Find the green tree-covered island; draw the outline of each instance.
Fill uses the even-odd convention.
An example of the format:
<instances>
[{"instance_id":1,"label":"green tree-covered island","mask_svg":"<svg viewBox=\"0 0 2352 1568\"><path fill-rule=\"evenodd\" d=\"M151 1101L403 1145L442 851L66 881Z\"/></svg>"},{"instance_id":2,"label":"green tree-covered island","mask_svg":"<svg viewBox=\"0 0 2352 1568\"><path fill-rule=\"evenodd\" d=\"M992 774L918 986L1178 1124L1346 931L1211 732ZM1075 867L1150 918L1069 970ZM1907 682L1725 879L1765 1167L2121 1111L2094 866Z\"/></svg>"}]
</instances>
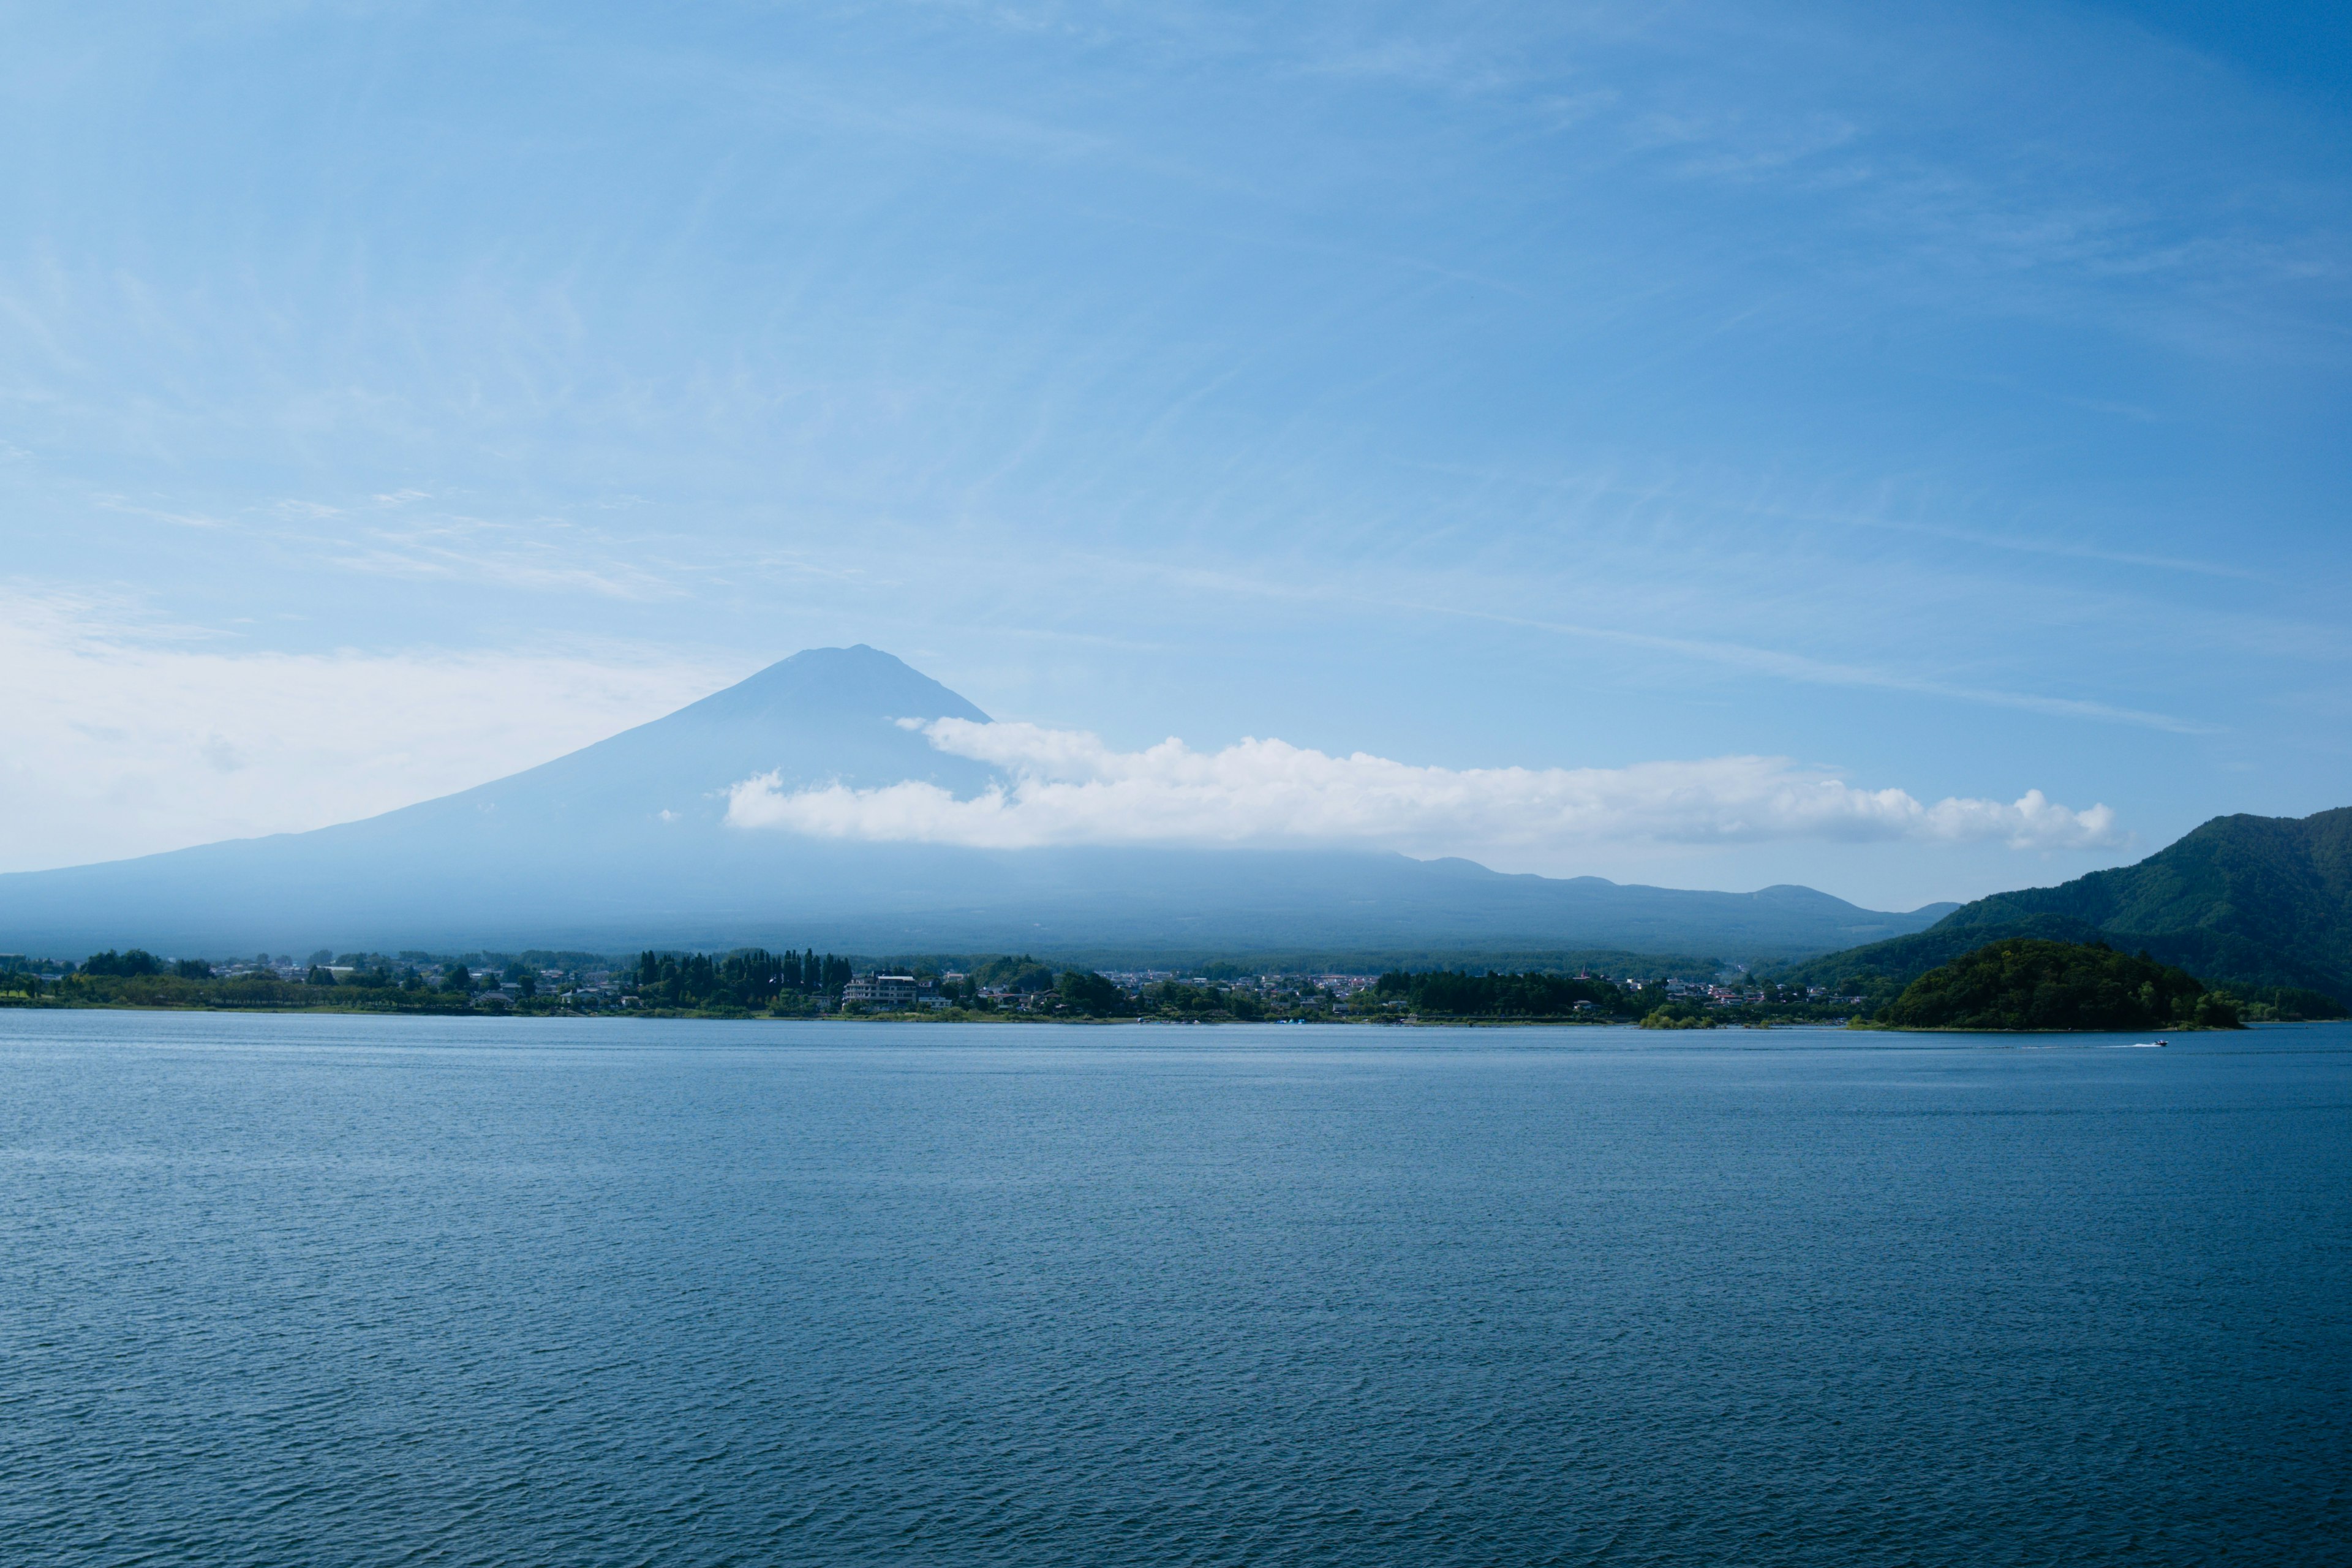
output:
<instances>
[{"instance_id":1,"label":"green tree-covered island","mask_svg":"<svg viewBox=\"0 0 2352 1568\"><path fill-rule=\"evenodd\" d=\"M2210 989L2185 971L2147 957L2117 952L2103 944L2015 939L1990 942L1913 980L1895 1000L1874 1014L1872 1023L1889 1028L1985 1031L2113 1031L2242 1026L2242 1005L2228 993Z\"/></svg>"}]
</instances>

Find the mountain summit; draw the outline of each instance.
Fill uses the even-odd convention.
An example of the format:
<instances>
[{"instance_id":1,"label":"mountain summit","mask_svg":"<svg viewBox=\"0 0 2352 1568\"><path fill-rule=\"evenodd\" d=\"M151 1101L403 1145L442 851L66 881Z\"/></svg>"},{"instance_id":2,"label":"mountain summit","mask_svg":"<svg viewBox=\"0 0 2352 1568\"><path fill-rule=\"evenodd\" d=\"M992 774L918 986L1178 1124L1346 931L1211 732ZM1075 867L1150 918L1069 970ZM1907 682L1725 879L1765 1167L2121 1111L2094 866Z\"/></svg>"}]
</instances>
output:
<instances>
[{"instance_id":1,"label":"mountain summit","mask_svg":"<svg viewBox=\"0 0 2352 1568\"><path fill-rule=\"evenodd\" d=\"M785 786L838 782L858 788L919 778L962 793L985 786L985 768L940 752L897 721L957 718L987 723L985 712L887 653L860 646L805 650L668 715L510 777L326 833L373 826L400 836L426 821L472 825L485 852L505 857L534 840L557 850L580 830L667 844L663 830L682 820L715 825L724 819L728 789L747 778L773 772ZM595 846L607 853L620 847L607 837Z\"/></svg>"},{"instance_id":2,"label":"mountain summit","mask_svg":"<svg viewBox=\"0 0 2352 1568\"><path fill-rule=\"evenodd\" d=\"M1065 951L1293 948L1612 948L1746 958L1802 955L1922 929L1949 905L1903 914L1872 912L1809 889L1781 886L1740 895L1499 874L1468 861L1333 851L1074 847L992 851L928 844L850 842L730 826L727 791L745 779L772 773L784 789L836 783L858 789L919 779L969 798L994 780L985 764L942 753L901 721L989 717L954 692L884 652L863 647L807 650L667 716L504 779L352 824L85 867L0 876L0 946L67 955L110 944L202 954L328 946L382 949L546 946L829 945L872 951L1051 947Z\"/></svg>"}]
</instances>

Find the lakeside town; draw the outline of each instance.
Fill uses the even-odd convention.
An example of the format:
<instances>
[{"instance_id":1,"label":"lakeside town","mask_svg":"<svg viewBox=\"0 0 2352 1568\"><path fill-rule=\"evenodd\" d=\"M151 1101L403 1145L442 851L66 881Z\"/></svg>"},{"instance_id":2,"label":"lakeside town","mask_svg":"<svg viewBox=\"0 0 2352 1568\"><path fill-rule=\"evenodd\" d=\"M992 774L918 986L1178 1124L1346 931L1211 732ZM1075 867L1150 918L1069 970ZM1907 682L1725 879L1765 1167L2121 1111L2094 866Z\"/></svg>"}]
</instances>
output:
<instances>
[{"instance_id":1,"label":"lakeside town","mask_svg":"<svg viewBox=\"0 0 2352 1568\"><path fill-rule=\"evenodd\" d=\"M0 1005L108 1005L580 1016L965 1019L1398 1022L1432 1018L1643 1022L1664 1028L1762 1020L1841 1022L1867 998L1775 984L1735 966L1714 965L1717 973L1601 973L1591 967L1507 973L1492 968L1255 969L1229 961L1182 968L1088 968L1046 963L1028 955L889 963L751 948L717 953L646 951L631 962L580 952L432 953L424 951L266 953L223 961L159 955L137 948L90 954L78 962L0 953Z\"/></svg>"}]
</instances>

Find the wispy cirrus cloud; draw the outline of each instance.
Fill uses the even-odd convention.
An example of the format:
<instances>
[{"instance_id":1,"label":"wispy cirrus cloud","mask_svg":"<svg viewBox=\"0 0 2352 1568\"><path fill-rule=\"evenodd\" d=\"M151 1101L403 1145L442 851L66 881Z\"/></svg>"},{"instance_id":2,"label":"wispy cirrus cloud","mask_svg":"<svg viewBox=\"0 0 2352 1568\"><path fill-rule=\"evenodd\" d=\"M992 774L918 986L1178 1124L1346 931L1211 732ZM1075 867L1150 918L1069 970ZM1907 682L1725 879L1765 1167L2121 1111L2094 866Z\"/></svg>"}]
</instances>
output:
<instances>
[{"instance_id":1,"label":"wispy cirrus cloud","mask_svg":"<svg viewBox=\"0 0 2352 1568\"><path fill-rule=\"evenodd\" d=\"M1161 570L1166 581L1276 599L1347 601L1400 614L1476 621L1671 655L1694 661L1737 668L1798 684L1896 691L1981 706L2193 735L2218 733L2221 727L2168 713L2084 699L1935 679L1895 668L1823 658L1721 637L1688 637L1445 602L1425 590L1417 597L1388 595L1338 584L1304 584L1242 573L1177 566Z\"/></svg>"},{"instance_id":2,"label":"wispy cirrus cloud","mask_svg":"<svg viewBox=\"0 0 2352 1568\"><path fill-rule=\"evenodd\" d=\"M625 560L601 531L579 528L559 516L496 521L444 509L419 508L434 499L420 490L375 495L357 516L338 509L312 506L310 515L341 521L347 530L331 561L344 570L398 577L458 579L534 592L584 593L613 599L645 600L682 596L683 589L639 563Z\"/></svg>"},{"instance_id":3,"label":"wispy cirrus cloud","mask_svg":"<svg viewBox=\"0 0 2352 1568\"><path fill-rule=\"evenodd\" d=\"M1276 741L1250 739L1214 752L1195 752L1175 738L1138 752L1117 752L1088 732L946 719L919 727L937 749L1003 770L1006 783L967 799L921 781L857 790L836 784L787 792L774 773L741 781L730 793L729 821L739 827L781 829L822 837L1023 848L1080 844L1339 845L1482 858L1631 840L1674 845L1749 844L1774 840L1999 842L2024 850L2115 847L2126 840L2108 806L2072 810L2031 789L2014 802L1950 797L1927 805L1900 788L1868 789L1782 758L1747 756L1651 763L1616 769L1454 769L1412 765L1361 752L1340 757Z\"/></svg>"}]
</instances>

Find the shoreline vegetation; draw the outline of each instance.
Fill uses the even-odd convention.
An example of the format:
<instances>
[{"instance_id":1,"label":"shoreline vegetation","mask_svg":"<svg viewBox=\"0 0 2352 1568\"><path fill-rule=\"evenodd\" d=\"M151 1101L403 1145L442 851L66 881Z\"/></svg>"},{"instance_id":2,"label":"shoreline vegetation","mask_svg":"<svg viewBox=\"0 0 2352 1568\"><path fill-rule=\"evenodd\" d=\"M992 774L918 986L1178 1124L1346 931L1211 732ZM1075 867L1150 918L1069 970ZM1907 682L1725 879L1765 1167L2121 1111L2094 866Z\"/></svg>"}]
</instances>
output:
<instances>
[{"instance_id":1,"label":"shoreline vegetation","mask_svg":"<svg viewBox=\"0 0 2352 1568\"><path fill-rule=\"evenodd\" d=\"M2090 942L1996 941L1919 976L1893 995L1837 995L1734 973L1702 980L1629 964L1617 975L1433 967L1368 973L1244 973L1236 963L1207 963L1190 973L1058 967L1026 955L887 962L869 967L840 955L740 949L721 953L646 952L622 964L593 953L533 952L514 955L315 953L305 963L263 955L229 965L112 949L74 963L0 955L0 1007L333 1013L439 1016L842 1018L905 1022L1274 1023L1405 1026L1614 1025L1664 1030L1838 1026L1878 1030L2046 1033L2237 1028L2249 1023L2343 1017L2345 1009L2322 994L2231 995L2175 967ZM1721 970L1711 959L1680 968Z\"/></svg>"}]
</instances>

